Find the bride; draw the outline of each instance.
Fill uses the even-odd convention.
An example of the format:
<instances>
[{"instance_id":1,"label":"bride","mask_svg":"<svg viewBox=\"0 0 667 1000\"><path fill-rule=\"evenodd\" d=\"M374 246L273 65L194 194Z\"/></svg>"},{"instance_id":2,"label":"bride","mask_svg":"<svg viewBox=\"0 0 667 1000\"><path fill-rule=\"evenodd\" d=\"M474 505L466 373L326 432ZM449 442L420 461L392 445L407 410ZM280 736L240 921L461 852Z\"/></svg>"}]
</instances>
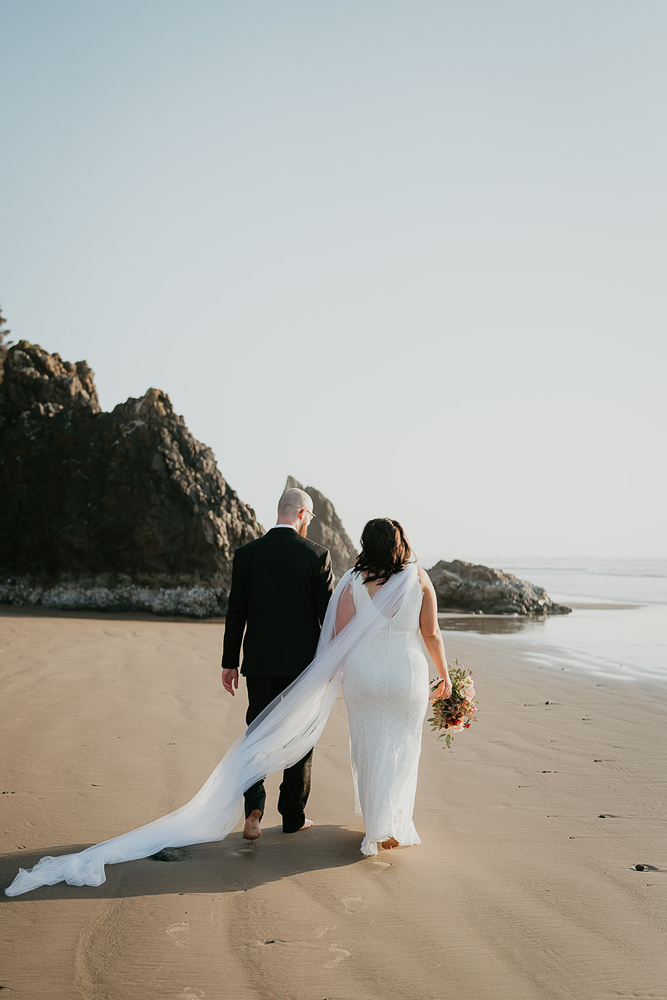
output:
<instances>
[{"instance_id":1,"label":"bride","mask_svg":"<svg viewBox=\"0 0 667 1000\"><path fill-rule=\"evenodd\" d=\"M43 858L30 870L21 869L5 892L9 897L65 880L68 884L98 886L106 880L105 865L145 858L163 849L222 840L234 829L242 813L242 792L271 773L292 766L312 748L320 736L346 675L345 696L350 716L352 760L366 831L363 853L376 854L378 839L386 848L419 842L412 820L422 722L428 698L428 667L418 642L418 629L443 680L435 696L449 694L450 683L437 622L435 594L426 574L413 563L408 564L410 549L401 526L383 517L370 522L364 530L358 568L343 575L329 603L314 660L281 695L264 710L239 737L192 800L170 814L130 832L95 845L77 854Z\"/></svg>"},{"instance_id":2,"label":"bride","mask_svg":"<svg viewBox=\"0 0 667 1000\"><path fill-rule=\"evenodd\" d=\"M450 697L451 687L437 615L437 604L433 585L425 571L417 567L400 608L375 635L353 649L344 663L343 692L349 716L351 761L358 809L364 817L366 835L360 849L366 855L377 854L377 842L385 849L421 843L412 821L423 723L429 698L429 666L419 634L442 680L433 697ZM394 575L404 573L412 553L401 524L385 517L368 521L361 536L362 549L351 576L339 595L336 629L344 628L358 612L375 599L379 591Z\"/></svg>"}]
</instances>

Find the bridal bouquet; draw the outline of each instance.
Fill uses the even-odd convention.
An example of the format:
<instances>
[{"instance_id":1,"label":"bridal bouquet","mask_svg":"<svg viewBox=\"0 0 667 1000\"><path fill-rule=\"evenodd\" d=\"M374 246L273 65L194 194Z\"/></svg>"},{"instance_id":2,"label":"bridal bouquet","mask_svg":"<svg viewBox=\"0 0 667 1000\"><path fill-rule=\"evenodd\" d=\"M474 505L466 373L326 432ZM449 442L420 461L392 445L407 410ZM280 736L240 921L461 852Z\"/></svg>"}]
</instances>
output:
<instances>
[{"instance_id":1,"label":"bridal bouquet","mask_svg":"<svg viewBox=\"0 0 667 1000\"><path fill-rule=\"evenodd\" d=\"M438 738L444 738L446 746L450 749L454 738L454 733L463 729L467 729L476 719L475 689L472 674L456 660L455 667L449 669L452 686L452 692L449 698L438 698L432 702L433 717L428 720L433 731L441 730ZM441 677L432 684L432 691L436 691L441 682Z\"/></svg>"}]
</instances>

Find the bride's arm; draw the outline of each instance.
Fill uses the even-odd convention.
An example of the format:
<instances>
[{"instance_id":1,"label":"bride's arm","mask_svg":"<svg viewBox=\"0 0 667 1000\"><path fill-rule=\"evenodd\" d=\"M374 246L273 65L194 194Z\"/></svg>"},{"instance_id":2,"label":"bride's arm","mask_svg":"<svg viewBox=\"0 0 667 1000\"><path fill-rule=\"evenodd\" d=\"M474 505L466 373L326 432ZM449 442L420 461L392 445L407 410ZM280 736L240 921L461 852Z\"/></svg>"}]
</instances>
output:
<instances>
[{"instance_id":1,"label":"bride's arm","mask_svg":"<svg viewBox=\"0 0 667 1000\"><path fill-rule=\"evenodd\" d=\"M448 671L444 646L439 626L437 614L437 600L434 588L429 576L420 566L418 572L423 594L420 618L420 631L428 652L442 680L432 699L441 697L447 698L451 695L452 687Z\"/></svg>"},{"instance_id":2,"label":"bride's arm","mask_svg":"<svg viewBox=\"0 0 667 1000\"><path fill-rule=\"evenodd\" d=\"M336 616L334 628L334 634L338 635L341 631L352 619L355 615L356 611L352 594L352 585L350 580L340 595L336 609Z\"/></svg>"}]
</instances>

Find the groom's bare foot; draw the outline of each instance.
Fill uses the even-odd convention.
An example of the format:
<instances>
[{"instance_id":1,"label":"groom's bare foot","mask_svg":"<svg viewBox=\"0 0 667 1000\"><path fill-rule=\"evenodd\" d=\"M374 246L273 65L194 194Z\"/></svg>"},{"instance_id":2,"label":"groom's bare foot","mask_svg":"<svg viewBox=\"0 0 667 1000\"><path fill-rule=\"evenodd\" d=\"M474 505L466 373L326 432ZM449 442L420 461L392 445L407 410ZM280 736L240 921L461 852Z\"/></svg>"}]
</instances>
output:
<instances>
[{"instance_id":1,"label":"groom's bare foot","mask_svg":"<svg viewBox=\"0 0 667 1000\"><path fill-rule=\"evenodd\" d=\"M390 837L381 843L382 849L389 850L398 847L399 843L394 837Z\"/></svg>"},{"instance_id":2,"label":"groom's bare foot","mask_svg":"<svg viewBox=\"0 0 667 1000\"><path fill-rule=\"evenodd\" d=\"M303 825L295 831L282 831L287 832L291 833L294 832L299 832L310 828L314 826L314 822L309 819L305 819Z\"/></svg>"},{"instance_id":3,"label":"groom's bare foot","mask_svg":"<svg viewBox=\"0 0 667 1000\"><path fill-rule=\"evenodd\" d=\"M262 812L257 809L252 811L246 820L243 830L243 838L247 840L255 840L261 837L260 821L262 817Z\"/></svg>"}]
</instances>

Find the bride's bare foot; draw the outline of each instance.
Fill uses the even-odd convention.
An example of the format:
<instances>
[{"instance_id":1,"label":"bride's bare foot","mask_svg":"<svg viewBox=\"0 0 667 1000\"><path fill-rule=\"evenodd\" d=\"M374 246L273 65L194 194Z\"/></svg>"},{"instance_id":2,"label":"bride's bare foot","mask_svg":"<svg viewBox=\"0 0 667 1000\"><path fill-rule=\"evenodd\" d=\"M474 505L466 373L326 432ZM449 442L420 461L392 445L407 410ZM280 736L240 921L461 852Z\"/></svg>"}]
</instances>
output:
<instances>
[{"instance_id":1,"label":"bride's bare foot","mask_svg":"<svg viewBox=\"0 0 667 1000\"><path fill-rule=\"evenodd\" d=\"M246 820L243 830L243 838L247 840L255 840L261 837L260 821L263 813L257 809L252 811Z\"/></svg>"},{"instance_id":2,"label":"bride's bare foot","mask_svg":"<svg viewBox=\"0 0 667 1000\"><path fill-rule=\"evenodd\" d=\"M399 842L393 837L390 837L381 843L382 849L389 850L395 848L399 846Z\"/></svg>"}]
</instances>

